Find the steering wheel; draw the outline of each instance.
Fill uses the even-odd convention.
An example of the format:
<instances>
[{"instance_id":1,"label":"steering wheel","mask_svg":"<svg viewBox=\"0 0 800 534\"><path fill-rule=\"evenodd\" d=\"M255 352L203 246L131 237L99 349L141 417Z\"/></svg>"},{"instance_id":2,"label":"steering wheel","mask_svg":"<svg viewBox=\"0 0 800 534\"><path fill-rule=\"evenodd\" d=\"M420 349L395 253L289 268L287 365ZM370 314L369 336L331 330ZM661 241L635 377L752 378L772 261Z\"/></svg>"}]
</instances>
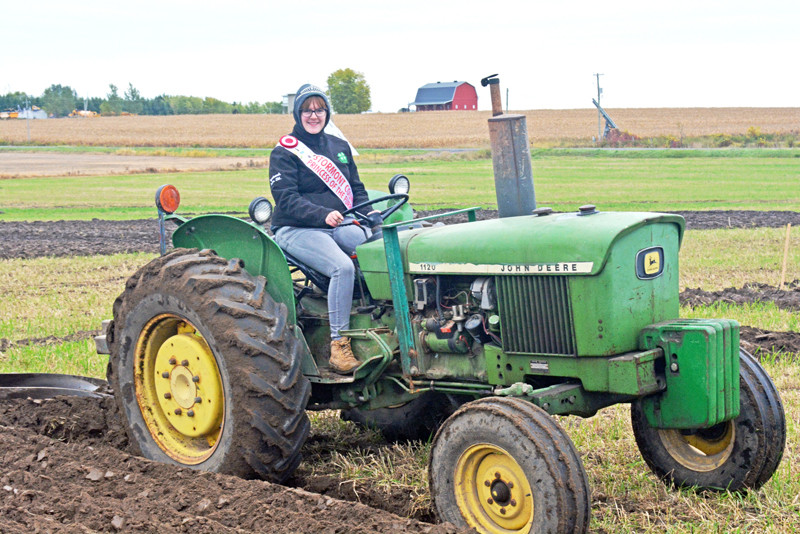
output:
<instances>
[{"instance_id":1,"label":"steering wheel","mask_svg":"<svg viewBox=\"0 0 800 534\"><path fill-rule=\"evenodd\" d=\"M363 202L343 212L342 216L354 215L357 220L372 225L368 215L357 211L363 208L384 201L396 199L402 199L398 203L391 206L380 212L381 221L384 221L393 214L408 201L409 196L407 194L397 193L383 196Z\"/></svg>"}]
</instances>

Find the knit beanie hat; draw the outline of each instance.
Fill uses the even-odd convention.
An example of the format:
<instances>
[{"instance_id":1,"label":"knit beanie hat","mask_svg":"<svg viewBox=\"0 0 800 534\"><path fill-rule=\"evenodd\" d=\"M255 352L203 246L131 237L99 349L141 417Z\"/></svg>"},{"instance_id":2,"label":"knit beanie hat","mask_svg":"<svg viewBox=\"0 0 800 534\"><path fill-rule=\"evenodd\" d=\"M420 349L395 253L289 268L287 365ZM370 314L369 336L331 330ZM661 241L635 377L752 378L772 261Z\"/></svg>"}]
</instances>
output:
<instances>
[{"instance_id":1,"label":"knit beanie hat","mask_svg":"<svg viewBox=\"0 0 800 534\"><path fill-rule=\"evenodd\" d=\"M303 102L312 96L318 96L322 98L328 111L325 117L325 127L330 120L331 112L331 107L328 99L325 93L318 87L311 84L303 84L298 90L295 97L293 115L297 125L302 127L300 112Z\"/></svg>"}]
</instances>

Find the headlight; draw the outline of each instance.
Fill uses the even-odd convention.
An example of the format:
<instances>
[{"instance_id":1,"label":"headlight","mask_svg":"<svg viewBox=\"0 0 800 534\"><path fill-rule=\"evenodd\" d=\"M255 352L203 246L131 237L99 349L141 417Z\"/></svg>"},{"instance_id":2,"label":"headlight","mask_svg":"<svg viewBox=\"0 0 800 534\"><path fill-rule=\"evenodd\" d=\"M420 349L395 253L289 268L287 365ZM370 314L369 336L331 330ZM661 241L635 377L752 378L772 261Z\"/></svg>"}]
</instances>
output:
<instances>
[{"instance_id":1,"label":"headlight","mask_svg":"<svg viewBox=\"0 0 800 534\"><path fill-rule=\"evenodd\" d=\"M172 214L178 209L180 202L180 196L176 187L171 185L163 185L156 192L155 202L158 209L168 214Z\"/></svg>"},{"instance_id":2,"label":"headlight","mask_svg":"<svg viewBox=\"0 0 800 534\"><path fill-rule=\"evenodd\" d=\"M250 218L259 225L263 225L270 220L272 214L273 208L269 200L263 197L258 197L251 202L248 210Z\"/></svg>"},{"instance_id":3,"label":"headlight","mask_svg":"<svg viewBox=\"0 0 800 534\"><path fill-rule=\"evenodd\" d=\"M390 180L388 188L391 194L408 194L410 189L410 181L405 175L397 174Z\"/></svg>"}]
</instances>

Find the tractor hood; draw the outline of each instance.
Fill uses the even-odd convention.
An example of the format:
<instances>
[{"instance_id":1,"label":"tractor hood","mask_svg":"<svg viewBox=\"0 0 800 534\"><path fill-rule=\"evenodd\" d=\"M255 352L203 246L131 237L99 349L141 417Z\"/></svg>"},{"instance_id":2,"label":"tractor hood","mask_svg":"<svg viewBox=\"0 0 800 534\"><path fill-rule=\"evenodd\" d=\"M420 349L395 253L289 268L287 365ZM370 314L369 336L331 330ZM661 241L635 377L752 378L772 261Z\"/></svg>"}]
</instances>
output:
<instances>
[{"instance_id":1,"label":"tractor hood","mask_svg":"<svg viewBox=\"0 0 800 534\"><path fill-rule=\"evenodd\" d=\"M669 214L626 212L597 212L588 215L573 213L534 216L512 217L415 230L402 231L398 234L405 273L415 274L544 274L595 275L602 271L616 241L639 228L655 224L675 224L680 242L685 224L683 217ZM357 250L361 267L365 274L387 272L383 240L361 245Z\"/></svg>"}]
</instances>

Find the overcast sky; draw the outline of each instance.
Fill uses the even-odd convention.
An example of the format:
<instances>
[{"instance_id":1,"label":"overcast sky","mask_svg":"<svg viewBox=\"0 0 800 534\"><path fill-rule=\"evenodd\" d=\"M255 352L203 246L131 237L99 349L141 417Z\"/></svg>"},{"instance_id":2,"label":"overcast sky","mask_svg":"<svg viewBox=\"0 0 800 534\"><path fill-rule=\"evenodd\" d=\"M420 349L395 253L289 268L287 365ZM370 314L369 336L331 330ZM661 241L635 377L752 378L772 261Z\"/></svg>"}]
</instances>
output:
<instances>
[{"instance_id":1,"label":"overcast sky","mask_svg":"<svg viewBox=\"0 0 800 534\"><path fill-rule=\"evenodd\" d=\"M227 101L277 101L307 81L324 86L331 71L347 67L363 73L371 88L373 111L393 112L413 101L418 87L434 81L466 81L477 87L480 109L491 109L488 89L480 86L481 77L499 72L503 96L508 88L510 109L564 109L592 107L591 98L597 95L595 73L602 73L603 107L800 107L800 70L795 59L800 51L800 0L674 0L662 2L624 1L416 1L215 1L199 0L115 2L90 0L75 2L33 0L29 2L4 2L0 44L0 92L21 91L39 96L52 82L73 87L82 96L105 96L110 82L122 89L132 83L143 96L172 95L210 96Z\"/></svg>"}]
</instances>

